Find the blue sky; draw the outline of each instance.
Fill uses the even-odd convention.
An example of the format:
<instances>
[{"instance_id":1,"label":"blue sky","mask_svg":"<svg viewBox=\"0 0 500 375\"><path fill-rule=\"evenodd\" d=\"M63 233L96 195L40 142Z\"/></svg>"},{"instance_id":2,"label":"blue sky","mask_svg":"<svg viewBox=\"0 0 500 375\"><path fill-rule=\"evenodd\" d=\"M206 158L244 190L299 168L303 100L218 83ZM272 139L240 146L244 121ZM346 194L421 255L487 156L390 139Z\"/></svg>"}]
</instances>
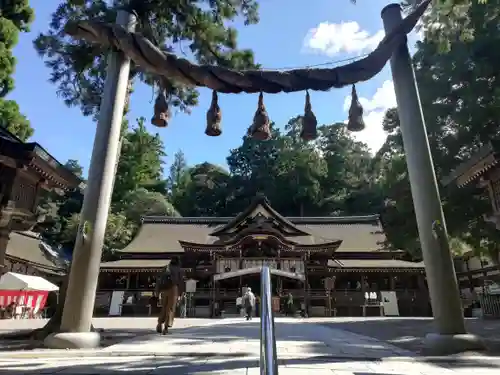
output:
<instances>
[{"instance_id":1,"label":"blue sky","mask_svg":"<svg viewBox=\"0 0 500 375\"><path fill-rule=\"evenodd\" d=\"M349 0L313 0L308 8L303 1L269 0L260 2L261 21L257 25L239 28L239 46L254 49L256 60L266 68L303 67L358 56L372 50L383 34L380 10L391 1L384 0L358 1L358 5L352 5ZM34 50L32 42L38 33L47 30L51 13L56 9L57 1L32 0L31 5L35 8L36 18L30 33L21 35L19 44L14 51L18 61L15 77L16 89L8 98L18 101L22 111L30 120L35 132L32 140L41 144L55 157L62 162L68 159L76 159L87 169L90 158L95 130L95 123L89 118L83 117L78 108L67 108L56 93L56 87L48 83L49 71ZM157 129L150 125L150 130L160 133L166 147L168 165L177 149L184 151L190 165L205 161L223 165L230 149L237 147L251 122L256 109L257 95L220 95L219 100L223 116L223 134L219 137L208 137L204 134L206 113L210 103L210 91L202 88L199 107L194 108L191 115L176 113L167 129ZM375 151L385 139L380 124L385 109L394 106L394 95L388 67L370 81L356 86L365 108L367 130L359 134L358 138L368 143ZM325 124L344 121L347 117L345 103L351 88L344 88L325 93L311 92L313 110L320 124ZM305 93L265 95L264 100L271 119L280 125L285 124L289 118L303 113ZM153 94L151 88L143 85L137 85L133 94L129 118L132 123L141 116L151 119L153 105Z\"/></svg>"}]
</instances>

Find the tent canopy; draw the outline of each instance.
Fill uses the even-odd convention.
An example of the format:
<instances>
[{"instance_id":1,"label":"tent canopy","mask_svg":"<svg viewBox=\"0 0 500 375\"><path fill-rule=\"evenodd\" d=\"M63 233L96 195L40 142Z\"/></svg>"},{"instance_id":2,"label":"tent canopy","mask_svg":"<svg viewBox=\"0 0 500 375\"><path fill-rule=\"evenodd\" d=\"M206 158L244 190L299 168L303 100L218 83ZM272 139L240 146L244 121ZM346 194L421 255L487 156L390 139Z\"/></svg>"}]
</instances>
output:
<instances>
[{"instance_id":1,"label":"tent canopy","mask_svg":"<svg viewBox=\"0 0 500 375\"><path fill-rule=\"evenodd\" d=\"M8 272L0 277L0 290L23 290L30 291L34 290L41 291L55 291L59 290L59 287L41 277L28 275L25 275L12 272Z\"/></svg>"}]
</instances>

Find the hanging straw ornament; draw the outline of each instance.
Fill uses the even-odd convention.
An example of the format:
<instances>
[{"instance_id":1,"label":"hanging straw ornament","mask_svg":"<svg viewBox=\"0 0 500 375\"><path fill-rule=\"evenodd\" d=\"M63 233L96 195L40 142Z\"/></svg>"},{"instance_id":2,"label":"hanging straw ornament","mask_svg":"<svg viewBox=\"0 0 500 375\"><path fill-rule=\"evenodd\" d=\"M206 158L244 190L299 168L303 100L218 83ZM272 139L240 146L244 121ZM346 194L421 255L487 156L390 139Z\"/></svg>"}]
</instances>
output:
<instances>
[{"instance_id":1,"label":"hanging straw ornament","mask_svg":"<svg viewBox=\"0 0 500 375\"><path fill-rule=\"evenodd\" d=\"M154 114L151 120L151 124L158 127L168 127L168 122L171 116L168 103L167 98L163 89L160 89L156 98L154 106Z\"/></svg>"},{"instance_id":2,"label":"hanging straw ornament","mask_svg":"<svg viewBox=\"0 0 500 375\"><path fill-rule=\"evenodd\" d=\"M206 116L207 122L207 126L205 132L206 135L211 136L220 136L222 132L221 127L221 110L218 104L218 99L217 92L214 90L212 94L212 99L211 104Z\"/></svg>"},{"instance_id":3,"label":"hanging straw ornament","mask_svg":"<svg viewBox=\"0 0 500 375\"><path fill-rule=\"evenodd\" d=\"M262 91L259 95L258 103L258 107L254 115L253 124L249 127L248 131L248 135L253 138L259 140L269 140L271 136L270 131L270 123L268 115L263 102L263 96Z\"/></svg>"},{"instance_id":4,"label":"hanging straw ornament","mask_svg":"<svg viewBox=\"0 0 500 375\"><path fill-rule=\"evenodd\" d=\"M359 101L355 86L354 84L352 87L351 99L351 103L349 111L347 129L354 132L358 132L365 129L365 124L363 118L363 109Z\"/></svg>"},{"instance_id":5,"label":"hanging straw ornament","mask_svg":"<svg viewBox=\"0 0 500 375\"><path fill-rule=\"evenodd\" d=\"M313 140L317 138L317 121L316 117L312 111L310 100L310 96L308 91L306 91L305 110L304 116L302 120L302 129L300 135L303 140L308 141Z\"/></svg>"}]
</instances>

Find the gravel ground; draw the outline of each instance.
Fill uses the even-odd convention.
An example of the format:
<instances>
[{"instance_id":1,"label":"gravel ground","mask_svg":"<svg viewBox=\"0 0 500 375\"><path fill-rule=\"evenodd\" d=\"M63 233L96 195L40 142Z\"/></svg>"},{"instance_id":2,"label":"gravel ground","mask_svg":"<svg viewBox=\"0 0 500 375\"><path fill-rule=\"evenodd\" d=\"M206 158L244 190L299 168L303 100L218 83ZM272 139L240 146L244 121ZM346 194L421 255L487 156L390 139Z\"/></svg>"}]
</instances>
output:
<instances>
[{"instance_id":1,"label":"gravel ground","mask_svg":"<svg viewBox=\"0 0 500 375\"><path fill-rule=\"evenodd\" d=\"M432 319L412 318L384 318L362 319L332 318L330 319L320 319L318 322L333 328L341 329L358 334L372 337L410 351L416 353L420 353L425 335L434 331L433 323ZM468 332L478 335L484 338L489 348L488 355L500 356L500 320L490 320L474 319L466 319L466 324Z\"/></svg>"}]
</instances>

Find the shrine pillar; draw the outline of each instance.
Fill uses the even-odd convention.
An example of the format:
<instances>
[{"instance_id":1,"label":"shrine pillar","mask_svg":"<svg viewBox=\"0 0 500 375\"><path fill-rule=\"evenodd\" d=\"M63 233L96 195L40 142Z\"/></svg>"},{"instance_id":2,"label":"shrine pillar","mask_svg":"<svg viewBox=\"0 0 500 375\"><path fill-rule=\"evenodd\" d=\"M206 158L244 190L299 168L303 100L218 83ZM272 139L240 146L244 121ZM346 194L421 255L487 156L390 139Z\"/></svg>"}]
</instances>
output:
<instances>
[{"instance_id":1,"label":"shrine pillar","mask_svg":"<svg viewBox=\"0 0 500 375\"><path fill-rule=\"evenodd\" d=\"M75 244L61 323L61 332L49 335L44 342L47 347L60 349L89 348L100 347L100 336L98 332L92 332L91 327L106 225L110 206L116 167L118 161L123 115L130 77L130 59L120 52L114 50L109 53L106 78L89 170L89 175L82 208L80 225ZM127 11L121 10L117 12L116 23L131 32L135 29L136 17Z\"/></svg>"},{"instance_id":2,"label":"shrine pillar","mask_svg":"<svg viewBox=\"0 0 500 375\"><path fill-rule=\"evenodd\" d=\"M408 49L406 35L399 46L394 50L390 62L396 97L401 130L405 151L420 242L424 259L435 324L437 332L426 336L425 345L429 354L442 355L472 350L484 349L484 345L477 336L467 335L457 281L451 254L447 241L446 227L422 110L412 62ZM401 8L399 4L390 4L383 9L381 14L386 34L398 27L402 21ZM443 234L441 239L435 236L433 225L437 224L441 226Z\"/></svg>"}]
</instances>

